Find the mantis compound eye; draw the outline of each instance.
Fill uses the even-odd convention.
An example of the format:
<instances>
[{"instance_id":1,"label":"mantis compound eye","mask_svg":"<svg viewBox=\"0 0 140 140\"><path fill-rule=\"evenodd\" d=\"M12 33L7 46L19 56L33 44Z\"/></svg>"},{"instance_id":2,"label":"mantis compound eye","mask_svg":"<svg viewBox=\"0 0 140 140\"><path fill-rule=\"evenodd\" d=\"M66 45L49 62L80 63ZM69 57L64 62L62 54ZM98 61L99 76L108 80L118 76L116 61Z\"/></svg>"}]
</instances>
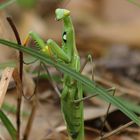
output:
<instances>
[{"instance_id":1,"label":"mantis compound eye","mask_svg":"<svg viewBox=\"0 0 140 140\"><path fill-rule=\"evenodd\" d=\"M66 32L64 32L62 37L64 42L66 43L67 39L67 35Z\"/></svg>"}]
</instances>

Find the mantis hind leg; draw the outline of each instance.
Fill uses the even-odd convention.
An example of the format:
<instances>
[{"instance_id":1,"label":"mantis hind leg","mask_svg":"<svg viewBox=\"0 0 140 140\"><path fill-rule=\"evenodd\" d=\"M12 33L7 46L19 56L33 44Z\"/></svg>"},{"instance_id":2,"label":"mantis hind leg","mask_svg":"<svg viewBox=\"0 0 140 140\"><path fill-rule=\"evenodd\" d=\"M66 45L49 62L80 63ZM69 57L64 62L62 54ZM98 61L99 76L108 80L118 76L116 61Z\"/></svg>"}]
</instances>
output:
<instances>
[{"instance_id":1,"label":"mantis hind leg","mask_svg":"<svg viewBox=\"0 0 140 140\"><path fill-rule=\"evenodd\" d=\"M33 32L32 32L28 34L25 39L23 43L24 46L26 46L32 37L34 41L38 43L36 44L40 46L40 49L43 48L45 49L42 49L43 52L45 52L47 51L51 57L51 55L52 55L50 50L49 47L45 48L45 45L43 40L38 36L39 35ZM46 72L47 73L52 85L54 89L60 98L61 95L60 92L53 79L48 69L44 63L40 63L40 66L43 67L43 68ZM23 62L26 64L30 64L36 62L38 59L35 60L29 63ZM36 40L39 39L39 41Z\"/></svg>"},{"instance_id":2,"label":"mantis hind leg","mask_svg":"<svg viewBox=\"0 0 140 140\"><path fill-rule=\"evenodd\" d=\"M109 103L107 109L105 116L104 115L102 126L100 132L101 140L103 136L103 130L106 125L106 127L107 129L111 131L111 127L110 126L106 120L107 120L107 116L108 116L111 105L111 103ZM115 88L111 88L113 89L110 89L112 93L113 97L115 94L116 89Z\"/></svg>"}]
</instances>

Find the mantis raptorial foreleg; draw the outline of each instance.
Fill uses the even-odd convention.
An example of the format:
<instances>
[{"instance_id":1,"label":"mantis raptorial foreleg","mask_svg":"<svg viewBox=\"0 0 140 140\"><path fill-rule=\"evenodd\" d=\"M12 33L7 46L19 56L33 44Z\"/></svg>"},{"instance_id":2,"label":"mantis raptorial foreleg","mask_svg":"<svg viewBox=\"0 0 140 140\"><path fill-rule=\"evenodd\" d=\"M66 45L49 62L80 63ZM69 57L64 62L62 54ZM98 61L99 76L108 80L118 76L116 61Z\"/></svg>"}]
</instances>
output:
<instances>
[{"instance_id":1,"label":"mantis raptorial foreleg","mask_svg":"<svg viewBox=\"0 0 140 140\"><path fill-rule=\"evenodd\" d=\"M60 98L61 95L60 92L58 88L54 82L51 75L50 74L49 70L48 69L43 62L40 62L40 66L43 67L43 68L47 73L52 85L54 89ZM23 44L25 45L23 46L26 46L31 38L32 36L34 38L35 37L39 38L39 36L37 34L33 33L29 33L26 37ZM51 54L51 53L49 49L48 47L47 49L47 45L45 49L44 47L42 50L44 52L46 52L46 48L47 50L50 56ZM30 64L35 62L39 59L36 59L35 61L28 63L23 62L26 64ZM44 43L42 42L44 41L40 39L40 40L42 43L40 43L40 44L37 42L37 46L39 44L39 45ZM58 46L55 42L54 44L58 47Z\"/></svg>"}]
</instances>

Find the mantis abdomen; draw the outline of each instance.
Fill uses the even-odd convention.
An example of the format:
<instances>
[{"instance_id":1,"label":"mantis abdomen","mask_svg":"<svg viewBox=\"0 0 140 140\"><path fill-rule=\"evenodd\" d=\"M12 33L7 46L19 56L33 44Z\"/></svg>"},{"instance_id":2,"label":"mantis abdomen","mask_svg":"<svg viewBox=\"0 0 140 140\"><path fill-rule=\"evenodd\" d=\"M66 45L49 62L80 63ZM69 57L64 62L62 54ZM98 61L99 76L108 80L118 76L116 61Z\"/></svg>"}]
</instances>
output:
<instances>
[{"instance_id":1,"label":"mantis abdomen","mask_svg":"<svg viewBox=\"0 0 140 140\"><path fill-rule=\"evenodd\" d=\"M67 85L68 83L68 87L66 84L65 87L63 90L62 95L63 98L61 98L61 106L62 110L65 120L70 137L71 135L72 140L83 140L84 138L84 129L83 112L83 102L75 103L74 102L75 100L83 98L82 89L81 84L76 82L74 82L74 84L70 86L68 82Z\"/></svg>"}]
</instances>

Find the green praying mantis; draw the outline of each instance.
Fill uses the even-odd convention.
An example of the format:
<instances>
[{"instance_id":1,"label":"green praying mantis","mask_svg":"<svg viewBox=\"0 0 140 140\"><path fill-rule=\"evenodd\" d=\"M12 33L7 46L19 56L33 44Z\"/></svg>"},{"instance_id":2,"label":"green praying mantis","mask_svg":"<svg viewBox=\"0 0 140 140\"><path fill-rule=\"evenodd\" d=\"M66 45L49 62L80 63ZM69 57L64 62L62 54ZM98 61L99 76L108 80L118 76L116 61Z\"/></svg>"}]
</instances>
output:
<instances>
[{"instance_id":1,"label":"green praying mantis","mask_svg":"<svg viewBox=\"0 0 140 140\"><path fill-rule=\"evenodd\" d=\"M59 46L56 42L51 39L48 39L47 43L44 42L39 36L39 35L34 32L30 32L26 39L25 38L25 45L28 41L30 37L35 41L41 52L51 57L52 57L52 59L56 61L60 61L64 63L69 67L77 72L81 72L80 59L76 46L75 37L75 33L72 21L70 15L70 11L65 9L56 9L55 13L56 15L56 19L59 20L57 21L62 20L64 24L64 27L62 37L62 47ZM84 100L83 96L83 92L82 85L80 82L76 81L68 75L64 73L63 80L63 89L61 94L60 95L61 103L61 107L63 115L67 128L69 134L70 140L84 140L84 128L83 107L83 100Z\"/></svg>"},{"instance_id":2,"label":"green praying mantis","mask_svg":"<svg viewBox=\"0 0 140 140\"><path fill-rule=\"evenodd\" d=\"M75 71L80 72L80 58L78 54L78 52L76 48L75 38L75 34L72 22L70 15L70 11L69 11L65 9L56 9L55 13L56 15L56 19L59 20L63 20L64 24L64 29L62 37L62 47L58 46L56 42L51 39L47 40L47 45L36 33L32 32L30 32L26 39L24 45L28 40L30 36L37 44L40 49L41 52L48 55L57 61L61 61L66 64ZM83 102L78 102L76 103L73 101L78 100L83 98L83 96L82 85L69 76L65 74L63 78L63 90L60 96L61 100L61 107L66 125L67 125L67 129L71 140L84 140L84 130L83 111Z\"/></svg>"}]
</instances>

